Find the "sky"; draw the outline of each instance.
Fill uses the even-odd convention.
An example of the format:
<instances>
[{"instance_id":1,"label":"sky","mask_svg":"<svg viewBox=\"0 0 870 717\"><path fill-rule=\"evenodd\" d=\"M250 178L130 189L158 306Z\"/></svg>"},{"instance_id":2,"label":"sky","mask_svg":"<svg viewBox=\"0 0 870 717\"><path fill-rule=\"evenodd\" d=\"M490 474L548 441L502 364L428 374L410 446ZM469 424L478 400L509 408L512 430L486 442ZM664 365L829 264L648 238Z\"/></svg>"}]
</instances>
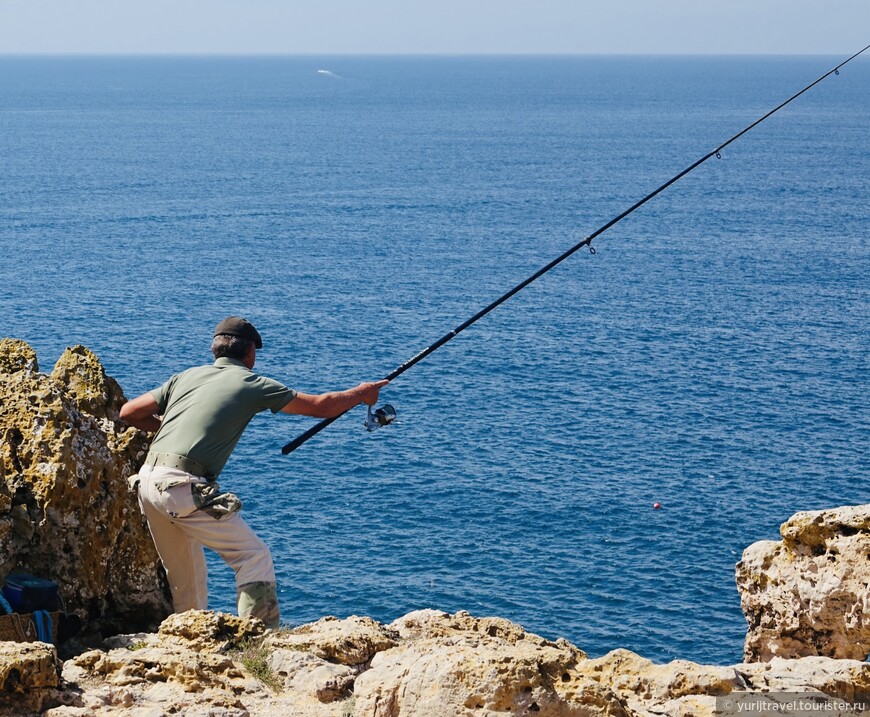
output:
<instances>
[{"instance_id":1,"label":"sky","mask_svg":"<svg viewBox=\"0 0 870 717\"><path fill-rule=\"evenodd\" d=\"M0 0L0 54L613 54L851 54L870 43L870 0L242 0Z\"/></svg>"}]
</instances>

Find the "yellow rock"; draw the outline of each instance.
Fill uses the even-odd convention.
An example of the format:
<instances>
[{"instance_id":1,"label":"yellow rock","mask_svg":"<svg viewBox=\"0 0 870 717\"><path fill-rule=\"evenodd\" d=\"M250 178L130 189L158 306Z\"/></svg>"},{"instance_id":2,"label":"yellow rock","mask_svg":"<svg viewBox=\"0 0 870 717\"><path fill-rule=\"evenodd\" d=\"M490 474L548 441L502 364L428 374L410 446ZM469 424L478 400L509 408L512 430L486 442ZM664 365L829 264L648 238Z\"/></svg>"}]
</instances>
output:
<instances>
[{"instance_id":1,"label":"yellow rock","mask_svg":"<svg viewBox=\"0 0 870 717\"><path fill-rule=\"evenodd\" d=\"M155 628L171 610L163 573L134 496L129 493L126 477L136 472L147 450L149 437L114 420L125 399L115 380L107 377L96 356L82 346L66 350L50 377L37 371L36 355L26 343L6 338L0 342L0 579L16 568L57 582L66 608L82 617L86 631L107 634Z\"/></svg>"},{"instance_id":2,"label":"yellow rock","mask_svg":"<svg viewBox=\"0 0 870 717\"><path fill-rule=\"evenodd\" d=\"M285 649L306 651L331 662L352 666L360 665L368 662L377 653L395 646L397 642L397 635L390 629L367 617L352 616L342 620L334 617L326 617L314 623L307 624L288 631L281 630L266 637L265 645L270 649Z\"/></svg>"},{"instance_id":3,"label":"yellow rock","mask_svg":"<svg viewBox=\"0 0 870 717\"><path fill-rule=\"evenodd\" d=\"M15 373L22 370L35 372L39 370L35 351L25 342L18 339L8 338L0 339L0 373Z\"/></svg>"},{"instance_id":4,"label":"yellow rock","mask_svg":"<svg viewBox=\"0 0 870 717\"><path fill-rule=\"evenodd\" d=\"M54 703L55 690L58 686L60 665L53 647L44 643L21 643L0 641L0 708L9 708L12 714L26 714L39 711L45 706Z\"/></svg>"},{"instance_id":5,"label":"yellow rock","mask_svg":"<svg viewBox=\"0 0 870 717\"><path fill-rule=\"evenodd\" d=\"M767 661L775 657L790 658L819 655L842 659L865 660L870 652L870 561L870 504L797 513L781 526L782 541L760 541L747 548L736 568L736 577L743 611L749 626L744 648L746 661Z\"/></svg>"}]
</instances>

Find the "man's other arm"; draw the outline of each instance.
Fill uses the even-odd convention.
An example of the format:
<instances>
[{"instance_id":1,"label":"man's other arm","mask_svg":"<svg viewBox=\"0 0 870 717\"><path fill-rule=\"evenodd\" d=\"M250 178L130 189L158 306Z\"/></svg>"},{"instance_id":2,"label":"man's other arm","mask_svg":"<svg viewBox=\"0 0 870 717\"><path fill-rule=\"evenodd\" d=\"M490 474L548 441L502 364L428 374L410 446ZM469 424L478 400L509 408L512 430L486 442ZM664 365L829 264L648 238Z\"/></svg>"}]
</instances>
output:
<instances>
[{"instance_id":1,"label":"man's other arm","mask_svg":"<svg viewBox=\"0 0 870 717\"><path fill-rule=\"evenodd\" d=\"M146 393L125 403L120 410L120 419L133 426L140 429L151 432L155 432L161 427L161 420L157 414L159 407L157 402L150 393Z\"/></svg>"},{"instance_id":2,"label":"man's other arm","mask_svg":"<svg viewBox=\"0 0 870 717\"><path fill-rule=\"evenodd\" d=\"M280 410L284 413L310 416L318 418L331 418L340 414L361 403L373 405L377 402L380 389L387 384L387 379L375 382L364 382L355 387L342 391L329 392L320 394L308 394L297 392L296 396Z\"/></svg>"}]
</instances>

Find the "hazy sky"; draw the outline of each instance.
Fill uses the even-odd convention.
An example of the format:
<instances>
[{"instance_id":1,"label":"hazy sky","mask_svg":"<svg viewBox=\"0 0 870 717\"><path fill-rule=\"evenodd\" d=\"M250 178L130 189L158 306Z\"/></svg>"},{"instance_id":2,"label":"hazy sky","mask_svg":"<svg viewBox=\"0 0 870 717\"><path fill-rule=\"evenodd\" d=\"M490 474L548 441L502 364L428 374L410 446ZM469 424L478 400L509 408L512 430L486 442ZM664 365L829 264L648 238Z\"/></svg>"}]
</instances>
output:
<instances>
[{"instance_id":1,"label":"hazy sky","mask_svg":"<svg viewBox=\"0 0 870 717\"><path fill-rule=\"evenodd\" d=\"M290 53L294 54L391 53L720 53L851 54L870 42L870 0L577 0L298 0L0 0L0 53Z\"/></svg>"}]
</instances>

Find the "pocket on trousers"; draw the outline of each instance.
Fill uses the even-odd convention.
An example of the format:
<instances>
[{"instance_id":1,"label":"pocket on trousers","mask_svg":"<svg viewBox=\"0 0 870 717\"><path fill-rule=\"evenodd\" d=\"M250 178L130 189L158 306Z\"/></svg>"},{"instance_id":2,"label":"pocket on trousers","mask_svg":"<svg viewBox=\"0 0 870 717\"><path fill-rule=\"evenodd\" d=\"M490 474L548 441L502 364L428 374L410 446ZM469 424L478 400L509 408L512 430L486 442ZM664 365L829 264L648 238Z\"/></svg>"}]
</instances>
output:
<instances>
[{"instance_id":1,"label":"pocket on trousers","mask_svg":"<svg viewBox=\"0 0 870 717\"><path fill-rule=\"evenodd\" d=\"M195 512L198 508L191 493L191 486L196 484L188 483L183 483L172 486L160 491L160 506L167 514L170 518L184 518Z\"/></svg>"}]
</instances>

